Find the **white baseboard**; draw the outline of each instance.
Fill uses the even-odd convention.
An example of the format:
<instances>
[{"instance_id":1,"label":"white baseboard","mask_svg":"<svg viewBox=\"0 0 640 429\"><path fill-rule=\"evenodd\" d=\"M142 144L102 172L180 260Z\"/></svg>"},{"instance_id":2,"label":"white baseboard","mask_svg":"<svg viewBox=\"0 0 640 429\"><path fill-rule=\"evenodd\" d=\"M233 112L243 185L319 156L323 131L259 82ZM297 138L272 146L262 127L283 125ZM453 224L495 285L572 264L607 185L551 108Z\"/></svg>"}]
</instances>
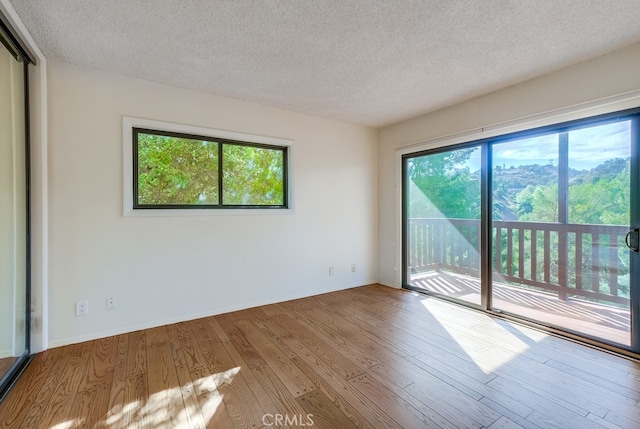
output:
<instances>
[{"instance_id":1,"label":"white baseboard","mask_svg":"<svg viewBox=\"0 0 640 429\"><path fill-rule=\"evenodd\" d=\"M299 294L272 299L257 301L244 305L218 309L207 312L199 313L177 317L156 320L152 322L131 325L111 330L107 330L80 336L51 341L49 343L49 348L54 348L98 339L112 336L124 334L146 329L182 322L203 318L240 310L298 299L363 286L359 285L320 291L315 292L311 294Z\"/></svg>"}]
</instances>

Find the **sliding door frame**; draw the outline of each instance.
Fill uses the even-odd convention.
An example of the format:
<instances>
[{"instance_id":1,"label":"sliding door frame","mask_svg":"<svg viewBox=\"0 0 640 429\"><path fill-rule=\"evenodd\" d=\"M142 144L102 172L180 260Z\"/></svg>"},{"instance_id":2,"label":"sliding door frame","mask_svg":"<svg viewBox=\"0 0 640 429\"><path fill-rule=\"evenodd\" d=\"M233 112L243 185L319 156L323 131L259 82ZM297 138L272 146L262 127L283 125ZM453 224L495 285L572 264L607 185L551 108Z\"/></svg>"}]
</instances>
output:
<instances>
[{"instance_id":1,"label":"sliding door frame","mask_svg":"<svg viewBox=\"0 0 640 429\"><path fill-rule=\"evenodd\" d=\"M631 119L631 127L630 168L631 193L630 198L630 229L640 228L640 112ZM640 253L632 251L630 251L630 279L636 282L630 281L630 306L631 328L631 349L636 353L640 354Z\"/></svg>"},{"instance_id":2,"label":"sliding door frame","mask_svg":"<svg viewBox=\"0 0 640 429\"><path fill-rule=\"evenodd\" d=\"M492 149L494 145L508 141L533 137L550 133L560 133L575 129L577 125L588 127L625 120L631 121L630 145L630 229L640 228L640 106L628 109L563 121L517 131L507 132L484 138L442 146L436 148L403 153L400 158L401 162L401 263L401 282L403 288L459 304L494 315L519 322L580 341L635 357L640 359L640 253L630 250L630 323L631 337L630 346L606 341L602 338L552 325L515 314L507 313L492 306L493 273L493 249L492 226L493 211L492 190ZM480 277L481 281L481 306L410 285L407 277L408 247L408 212L407 159L461 149L480 146L481 155Z\"/></svg>"},{"instance_id":3,"label":"sliding door frame","mask_svg":"<svg viewBox=\"0 0 640 429\"><path fill-rule=\"evenodd\" d=\"M401 220L402 247L401 254L402 288L435 296L441 299L450 301L461 304L479 310L486 310L490 297L485 294L484 287L481 293L481 301L480 305L443 295L431 293L423 289L409 285L407 277L408 257L408 240L406 239L408 235L408 211L409 191L406 185L407 167L407 159L457 150L478 147L481 151L481 197L482 199L489 190L487 187L489 183L486 174L485 163L488 163L488 155L486 147L485 140L477 140L449 146L444 146L432 149L418 151L402 155L401 160L401 171L402 176L401 187L402 191L401 204L401 211L402 215ZM487 214L481 199L480 230L480 259L479 268L481 281L484 282L487 271L484 266L486 262L483 252L487 244L484 240L486 234L491 234L491 229L487 229L485 219ZM489 281L491 278L491 273L489 272Z\"/></svg>"},{"instance_id":4,"label":"sliding door frame","mask_svg":"<svg viewBox=\"0 0 640 429\"><path fill-rule=\"evenodd\" d=\"M32 268L31 259L31 177L30 113L29 70L30 65L35 65L34 56L24 45L8 22L4 15L0 12L0 41L15 59L23 63L23 77L24 117L24 147L25 163L24 167L25 193L25 261L25 326L24 351L11 366L5 374L0 374L0 402L4 399L32 359L31 348L31 273Z\"/></svg>"}]
</instances>

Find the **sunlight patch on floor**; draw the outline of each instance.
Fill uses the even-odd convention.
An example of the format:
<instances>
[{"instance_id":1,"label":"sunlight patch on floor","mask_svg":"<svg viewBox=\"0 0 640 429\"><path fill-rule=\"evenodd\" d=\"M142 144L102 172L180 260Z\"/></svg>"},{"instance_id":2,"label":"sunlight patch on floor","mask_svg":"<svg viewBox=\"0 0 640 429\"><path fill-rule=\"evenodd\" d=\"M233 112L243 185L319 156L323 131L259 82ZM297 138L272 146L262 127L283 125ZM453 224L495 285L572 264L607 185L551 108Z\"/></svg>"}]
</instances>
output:
<instances>
[{"instance_id":1,"label":"sunlight patch on floor","mask_svg":"<svg viewBox=\"0 0 640 429\"><path fill-rule=\"evenodd\" d=\"M240 367L236 367L229 370L211 375L214 381L218 388L232 383L234 377L240 372Z\"/></svg>"},{"instance_id":2,"label":"sunlight patch on floor","mask_svg":"<svg viewBox=\"0 0 640 429\"><path fill-rule=\"evenodd\" d=\"M431 315L457 344L464 353L486 374L492 374L497 369L524 354L529 350L529 345L516 335L490 318L489 316L472 314L470 310L471 319L477 319L478 323L471 327L466 327L456 322L457 316L462 309L451 309L429 303L429 298L420 301ZM496 337L500 338L502 343L508 344L508 347L496 347L492 342Z\"/></svg>"},{"instance_id":3,"label":"sunlight patch on floor","mask_svg":"<svg viewBox=\"0 0 640 429\"><path fill-rule=\"evenodd\" d=\"M226 371L204 377L182 385L166 389L152 394L144 401L138 400L132 401L122 406L117 406L108 411L105 423L108 427L128 427L140 423L150 427L160 428L167 427L204 427L212 419L222 402L223 395L218 390L220 386L232 384L234 377L241 371L239 366ZM61 423L50 429L68 429L82 423L76 420Z\"/></svg>"},{"instance_id":4,"label":"sunlight patch on floor","mask_svg":"<svg viewBox=\"0 0 640 429\"><path fill-rule=\"evenodd\" d=\"M81 422L77 421L80 419L74 419L68 421L59 423L54 426L53 426L49 429L68 429L72 428L79 427Z\"/></svg>"},{"instance_id":5,"label":"sunlight patch on floor","mask_svg":"<svg viewBox=\"0 0 640 429\"><path fill-rule=\"evenodd\" d=\"M549 338L549 334L515 323L510 323L509 327L512 331L516 331L523 336L535 342L540 342L544 340ZM496 323L500 325L504 323L509 323L505 321L501 321Z\"/></svg>"}]
</instances>

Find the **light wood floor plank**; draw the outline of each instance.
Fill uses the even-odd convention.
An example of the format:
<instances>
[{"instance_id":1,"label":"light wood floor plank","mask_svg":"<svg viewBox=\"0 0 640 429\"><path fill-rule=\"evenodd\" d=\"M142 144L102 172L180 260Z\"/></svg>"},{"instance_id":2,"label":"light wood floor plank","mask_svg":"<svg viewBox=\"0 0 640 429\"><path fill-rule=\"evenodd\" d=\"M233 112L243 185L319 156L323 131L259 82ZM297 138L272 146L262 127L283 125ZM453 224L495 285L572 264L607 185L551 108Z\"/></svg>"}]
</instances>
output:
<instances>
[{"instance_id":1,"label":"light wood floor plank","mask_svg":"<svg viewBox=\"0 0 640 429\"><path fill-rule=\"evenodd\" d=\"M242 358L250 367L258 367L266 365L266 363L260 354L255 349L238 328L235 323L236 320L247 320L243 318L238 318L234 319L227 314L222 317L218 316L216 319L218 320L220 326Z\"/></svg>"},{"instance_id":2,"label":"light wood floor plank","mask_svg":"<svg viewBox=\"0 0 640 429\"><path fill-rule=\"evenodd\" d=\"M253 368L252 371L257 379L269 396L279 412L282 414L299 414L305 411L304 410L295 399L296 399L289 391L274 371L268 366ZM316 390L315 384L313 390Z\"/></svg>"},{"instance_id":3,"label":"light wood floor plank","mask_svg":"<svg viewBox=\"0 0 640 429\"><path fill-rule=\"evenodd\" d=\"M394 428L402 427L388 416L384 411L380 409L364 395L352 386L349 382L338 375L333 373L321 360L311 354L301 358L295 358L294 362L320 389L357 427L364 428L373 428L377 427Z\"/></svg>"},{"instance_id":4,"label":"light wood floor plank","mask_svg":"<svg viewBox=\"0 0 640 429\"><path fill-rule=\"evenodd\" d=\"M110 387L112 378L117 351L118 341L117 337L114 336L95 340L88 359L86 375L82 379L81 383L78 390L81 391L92 389L102 386Z\"/></svg>"},{"instance_id":5,"label":"light wood floor plank","mask_svg":"<svg viewBox=\"0 0 640 429\"><path fill-rule=\"evenodd\" d=\"M320 427L332 428L351 429L357 428L336 406L336 405L320 391L316 390L296 399L302 406L306 412L298 414L289 414L289 416L295 424L295 426L314 425Z\"/></svg>"},{"instance_id":6,"label":"light wood floor plank","mask_svg":"<svg viewBox=\"0 0 640 429\"><path fill-rule=\"evenodd\" d=\"M69 360L56 381L56 386L46 407L42 412L38 427L52 427L58 424L68 424L71 418L70 414L74 399L86 370L87 364L91 349L93 345L93 341L84 343L72 345L69 352Z\"/></svg>"},{"instance_id":7,"label":"light wood floor plank","mask_svg":"<svg viewBox=\"0 0 640 429\"><path fill-rule=\"evenodd\" d=\"M127 360L128 375L129 377L146 372L146 361L147 357L146 348L146 331L137 331L128 335L128 351L127 355L128 361Z\"/></svg>"},{"instance_id":8,"label":"light wood floor plank","mask_svg":"<svg viewBox=\"0 0 640 429\"><path fill-rule=\"evenodd\" d=\"M194 340L196 345L199 349L208 370L213 374L224 372L237 366L228 354L223 346L221 341L212 328L202 320L197 320L191 323L192 330L194 334Z\"/></svg>"},{"instance_id":9,"label":"light wood floor plank","mask_svg":"<svg viewBox=\"0 0 640 429\"><path fill-rule=\"evenodd\" d=\"M185 360L185 366L190 371L194 371L206 368L206 364L199 347L196 346L193 332L191 328L191 323L187 322L183 322L174 325L177 329L179 343L179 347L182 349Z\"/></svg>"},{"instance_id":10,"label":"light wood floor plank","mask_svg":"<svg viewBox=\"0 0 640 429\"><path fill-rule=\"evenodd\" d=\"M374 402L380 409L384 409L389 416L404 428L417 428L421 427L436 428L451 427L450 423L440 415L426 410L427 407L423 407L417 408L413 406L399 395L374 380L367 374L362 374L351 379L350 382L363 394ZM482 425L475 426L466 426L470 428L474 427L478 428Z\"/></svg>"},{"instance_id":11,"label":"light wood floor plank","mask_svg":"<svg viewBox=\"0 0 640 429\"><path fill-rule=\"evenodd\" d=\"M214 376L217 385L232 421L236 427L261 427L264 415L270 413L277 408L263 387L258 381L243 357L231 341L222 341L221 343L226 352L237 366L223 373L219 373Z\"/></svg>"},{"instance_id":12,"label":"light wood floor plank","mask_svg":"<svg viewBox=\"0 0 640 429\"><path fill-rule=\"evenodd\" d=\"M198 396L189 371L186 367L180 366L176 366L176 371L184 404L184 409L179 420L181 427L184 427L192 429L204 429L206 426L205 420L200 407Z\"/></svg>"},{"instance_id":13,"label":"light wood floor plank","mask_svg":"<svg viewBox=\"0 0 640 429\"><path fill-rule=\"evenodd\" d=\"M333 369L338 373L345 378L350 378L363 372L363 369L350 360L321 339L304 328L300 326L301 330L294 330L295 333L280 338L281 341L287 345L289 350L292 350L294 354L304 346L314 352L318 357L322 359Z\"/></svg>"},{"instance_id":14,"label":"light wood floor plank","mask_svg":"<svg viewBox=\"0 0 640 429\"><path fill-rule=\"evenodd\" d=\"M306 328L314 332L314 334L329 344L334 348L338 350L348 358L362 367L369 367L381 363L381 361L373 355L369 354L357 347L348 340L343 337L333 329L314 318L297 315L295 318L296 321Z\"/></svg>"},{"instance_id":15,"label":"light wood floor plank","mask_svg":"<svg viewBox=\"0 0 640 429\"><path fill-rule=\"evenodd\" d=\"M107 412L105 422L105 426L115 429L125 429L126 425L124 422L126 414L125 409L126 404L125 400L127 377L127 371L126 364L121 364L113 367L113 375L109 397Z\"/></svg>"},{"instance_id":16,"label":"light wood floor plank","mask_svg":"<svg viewBox=\"0 0 640 429\"><path fill-rule=\"evenodd\" d=\"M125 404L124 413L122 419L122 426L126 428L146 428L151 427L150 416L155 410L156 405L150 400L147 385L147 373L145 372L127 378L125 389Z\"/></svg>"},{"instance_id":17,"label":"light wood floor plank","mask_svg":"<svg viewBox=\"0 0 640 429\"><path fill-rule=\"evenodd\" d=\"M68 357L61 349L52 349L36 356L8 397L0 405L0 427L4 428L29 427L36 427L44 409L51 398L51 394L57 385L57 380L65 367Z\"/></svg>"},{"instance_id":18,"label":"light wood floor plank","mask_svg":"<svg viewBox=\"0 0 640 429\"><path fill-rule=\"evenodd\" d=\"M315 390L315 386L311 382L271 340L254 325L248 321L236 321L236 325L255 349L259 353L266 363L276 374L283 382L284 385L294 397L302 395Z\"/></svg>"},{"instance_id":19,"label":"light wood floor plank","mask_svg":"<svg viewBox=\"0 0 640 429\"><path fill-rule=\"evenodd\" d=\"M203 370L195 371L190 374L199 405L202 416L207 428L218 429L233 429L234 425L223 401L222 396L217 387L215 380L208 371Z\"/></svg>"},{"instance_id":20,"label":"light wood floor plank","mask_svg":"<svg viewBox=\"0 0 640 429\"><path fill-rule=\"evenodd\" d=\"M315 423L309 428L419 428L426 427L496 429L640 428L640 363L490 316L418 294L377 285L371 285L144 330L53 349L37 355L0 407L0 428L175 428L251 428L296 427L306 416Z\"/></svg>"},{"instance_id":21,"label":"light wood floor plank","mask_svg":"<svg viewBox=\"0 0 640 429\"><path fill-rule=\"evenodd\" d=\"M147 408L153 411L149 415L152 424L159 425L163 425L167 427L179 427L180 420L179 419L184 410L184 404L177 377L176 369L171 350L171 345L165 342L152 344L147 347L147 384L149 399L147 402Z\"/></svg>"}]
</instances>

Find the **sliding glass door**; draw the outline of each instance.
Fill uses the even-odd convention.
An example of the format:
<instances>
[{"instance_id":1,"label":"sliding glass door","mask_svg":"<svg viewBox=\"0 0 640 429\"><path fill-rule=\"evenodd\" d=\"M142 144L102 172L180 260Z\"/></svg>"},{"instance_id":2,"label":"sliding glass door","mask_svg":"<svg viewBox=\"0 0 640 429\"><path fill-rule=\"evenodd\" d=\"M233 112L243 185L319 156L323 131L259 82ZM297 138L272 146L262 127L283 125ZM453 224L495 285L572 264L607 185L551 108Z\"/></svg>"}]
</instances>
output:
<instances>
[{"instance_id":1,"label":"sliding glass door","mask_svg":"<svg viewBox=\"0 0 640 429\"><path fill-rule=\"evenodd\" d=\"M630 253L624 239L630 228L630 208L631 180L630 172L631 120L625 119L591 126L578 126L529 138L509 140L492 145L493 249L493 272L492 305L495 309L529 318L552 326L626 346L631 346L630 326Z\"/></svg>"},{"instance_id":2,"label":"sliding glass door","mask_svg":"<svg viewBox=\"0 0 640 429\"><path fill-rule=\"evenodd\" d=\"M0 400L29 360L29 323L29 212L28 208L29 192L29 168L27 100L27 62L16 47L0 15L0 89Z\"/></svg>"},{"instance_id":3,"label":"sliding glass door","mask_svg":"<svg viewBox=\"0 0 640 429\"><path fill-rule=\"evenodd\" d=\"M638 287L640 210L639 109L476 141L458 146L410 154L403 156L403 283L405 287L495 312L507 314L601 342L640 352L640 299Z\"/></svg>"}]
</instances>

